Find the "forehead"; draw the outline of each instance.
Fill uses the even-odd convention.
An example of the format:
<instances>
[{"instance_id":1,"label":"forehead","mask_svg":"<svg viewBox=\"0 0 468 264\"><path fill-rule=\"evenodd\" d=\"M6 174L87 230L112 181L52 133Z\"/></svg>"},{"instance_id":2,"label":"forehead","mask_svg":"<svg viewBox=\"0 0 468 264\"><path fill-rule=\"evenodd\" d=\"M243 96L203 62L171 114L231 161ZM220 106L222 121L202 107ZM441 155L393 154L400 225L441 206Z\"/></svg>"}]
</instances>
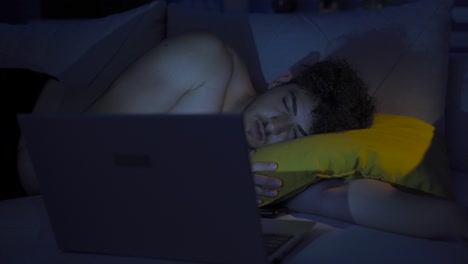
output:
<instances>
[{"instance_id":1,"label":"forehead","mask_svg":"<svg viewBox=\"0 0 468 264\"><path fill-rule=\"evenodd\" d=\"M286 85L281 85L272 89L272 97L282 97L287 96L290 98L294 97L297 104L298 115L302 121L302 126L306 129L309 134L312 129L313 117L313 110L318 106L318 101L311 93L300 87L296 84L284 84Z\"/></svg>"},{"instance_id":2,"label":"forehead","mask_svg":"<svg viewBox=\"0 0 468 264\"><path fill-rule=\"evenodd\" d=\"M301 88L296 84L283 84L285 85L280 85L273 88L272 88L266 92L265 93L266 96L282 96L294 94L297 98L298 100L311 99L312 97L310 93L305 90Z\"/></svg>"}]
</instances>

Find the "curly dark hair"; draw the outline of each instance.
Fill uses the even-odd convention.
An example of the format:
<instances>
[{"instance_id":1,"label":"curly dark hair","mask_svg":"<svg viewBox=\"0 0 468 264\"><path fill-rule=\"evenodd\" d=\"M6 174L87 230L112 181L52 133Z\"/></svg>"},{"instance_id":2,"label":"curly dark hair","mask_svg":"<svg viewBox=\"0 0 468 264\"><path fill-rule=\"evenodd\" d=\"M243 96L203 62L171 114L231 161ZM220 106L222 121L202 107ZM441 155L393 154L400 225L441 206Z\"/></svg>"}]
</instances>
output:
<instances>
[{"instance_id":1,"label":"curly dark hair","mask_svg":"<svg viewBox=\"0 0 468 264\"><path fill-rule=\"evenodd\" d=\"M373 122L375 107L373 98L368 93L368 88L355 70L343 59L328 59L312 64L301 66L298 75L286 84L295 84L309 92L314 98L318 99L318 106L313 112L314 120L311 133L315 134L344 131L349 130L367 128L371 126Z\"/></svg>"}]
</instances>

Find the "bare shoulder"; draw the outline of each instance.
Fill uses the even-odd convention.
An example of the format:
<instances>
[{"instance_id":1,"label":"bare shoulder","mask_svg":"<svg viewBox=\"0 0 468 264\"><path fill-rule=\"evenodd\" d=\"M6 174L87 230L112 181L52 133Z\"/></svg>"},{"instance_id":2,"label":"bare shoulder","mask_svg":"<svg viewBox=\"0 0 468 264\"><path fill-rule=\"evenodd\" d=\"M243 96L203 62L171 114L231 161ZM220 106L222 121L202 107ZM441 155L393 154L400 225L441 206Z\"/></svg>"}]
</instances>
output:
<instances>
[{"instance_id":1,"label":"bare shoulder","mask_svg":"<svg viewBox=\"0 0 468 264\"><path fill-rule=\"evenodd\" d=\"M232 72L232 59L223 42L214 35L203 32L193 32L165 40L134 63L116 80L105 94L91 107L90 111L119 112L169 112L181 104L188 105L182 109L187 110L208 104L205 102L196 103L207 94L193 91L206 90L212 95L207 97L214 101L211 108L205 110L212 111L222 103L217 101L224 99L224 93Z\"/></svg>"}]
</instances>

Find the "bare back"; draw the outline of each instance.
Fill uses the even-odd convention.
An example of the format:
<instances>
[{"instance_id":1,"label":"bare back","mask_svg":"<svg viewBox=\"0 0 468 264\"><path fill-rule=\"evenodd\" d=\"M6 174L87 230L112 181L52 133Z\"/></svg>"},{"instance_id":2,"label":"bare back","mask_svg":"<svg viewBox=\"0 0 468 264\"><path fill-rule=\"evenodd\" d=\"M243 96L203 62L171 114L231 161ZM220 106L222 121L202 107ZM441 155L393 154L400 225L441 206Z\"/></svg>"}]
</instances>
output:
<instances>
[{"instance_id":1,"label":"bare back","mask_svg":"<svg viewBox=\"0 0 468 264\"><path fill-rule=\"evenodd\" d=\"M171 39L167 39L141 58L114 82L107 92L96 101L87 111L93 112L144 113L168 112L173 113L196 113L236 111L238 105L255 94L253 87L246 69L234 52L217 38L205 33L192 33Z\"/></svg>"}]
</instances>

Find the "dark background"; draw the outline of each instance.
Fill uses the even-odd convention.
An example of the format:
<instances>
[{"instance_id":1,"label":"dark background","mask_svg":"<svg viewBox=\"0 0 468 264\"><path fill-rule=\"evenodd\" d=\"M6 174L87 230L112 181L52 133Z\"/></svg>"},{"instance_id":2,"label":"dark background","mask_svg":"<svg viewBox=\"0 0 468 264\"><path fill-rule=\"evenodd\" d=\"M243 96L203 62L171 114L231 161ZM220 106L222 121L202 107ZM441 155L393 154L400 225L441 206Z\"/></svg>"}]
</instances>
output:
<instances>
[{"instance_id":1,"label":"dark background","mask_svg":"<svg viewBox=\"0 0 468 264\"><path fill-rule=\"evenodd\" d=\"M5 68L0 68L0 85L2 92L1 102L2 108L2 135L0 138L0 157L1 161L0 178L0 200L21 197L26 195L20 183L16 165L17 153L17 149L20 133L16 118L17 113L29 113L33 110L35 103L41 92L46 82L52 77L46 74L27 69Z\"/></svg>"},{"instance_id":2,"label":"dark background","mask_svg":"<svg viewBox=\"0 0 468 264\"><path fill-rule=\"evenodd\" d=\"M0 23L27 23L28 20L33 19L62 19L85 18L98 18L112 14L126 11L152 1L150 0L0 0Z\"/></svg>"}]
</instances>

